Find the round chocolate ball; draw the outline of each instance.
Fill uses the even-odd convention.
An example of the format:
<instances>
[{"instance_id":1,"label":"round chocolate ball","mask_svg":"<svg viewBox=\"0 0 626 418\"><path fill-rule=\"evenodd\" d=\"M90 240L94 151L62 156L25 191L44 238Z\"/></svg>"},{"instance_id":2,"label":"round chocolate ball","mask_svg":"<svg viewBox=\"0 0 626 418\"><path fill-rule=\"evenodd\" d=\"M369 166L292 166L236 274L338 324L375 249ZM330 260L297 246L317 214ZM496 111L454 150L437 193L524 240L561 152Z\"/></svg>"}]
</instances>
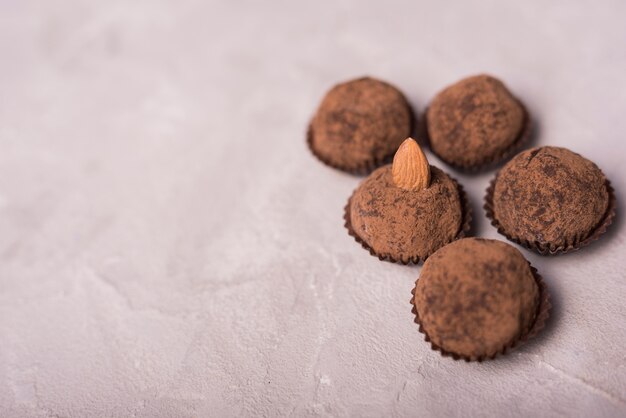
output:
<instances>
[{"instance_id":1,"label":"round chocolate ball","mask_svg":"<svg viewBox=\"0 0 626 418\"><path fill-rule=\"evenodd\" d=\"M527 137L529 124L527 112L521 102L515 98L501 81L488 75L479 75L464 79L448 87L439 93L431 103L426 113L427 134L432 151L447 163L458 168L473 169L502 160L519 144Z\"/></svg>"},{"instance_id":2,"label":"round chocolate ball","mask_svg":"<svg viewBox=\"0 0 626 418\"><path fill-rule=\"evenodd\" d=\"M385 162L396 150L402 141L410 135L412 129L413 113L406 99L398 89L385 82L368 77L364 77L336 85L326 94L309 127L308 140L311 151L322 161L331 166L345 171L359 173L368 172Z\"/></svg>"},{"instance_id":3,"label":"round chocolate ball","mask_svg":"<svg viewBox=\"0 0 626 418\"><path fill-rule=\"evenodd\" d=\"M351 232L355 235L380 258L406 263L422 261L439 248L457 238L464 224L468 222L463 202L464 196L457 183L449 176L438 168L430 166L431 179L429 187L418 191L405 190L396 186L392 179L392 165L386 165L373 172L355 191L350 199L347 207Z\"/></svg>"},{"instance_id":4,"label":"round chocolate ball","mask_svg":"<svg viewBox=\"0 0 626 418\"><path fill-rule=\"evenodd\" d=\"M546 146L524 151L516 156L503 167L496 177L491 198L494 222L506 236L533 249L555 251L560 248L576 245L590 236L606 217L609 201L609 192L605 176L595 164L576 153L564 148Z\"/></svg>"},{"instance_id":5,"label":"round chocolate ball","mask_svg":"<svg viewBox=\"0 0 626 418\"><path fill-rule=\"evenodd\" d=\"M510 245L500 241L475 238L466 238L453 242L436 252L425 262L415 288L414 303L422 330L441 351L470 360L480 360L493 357L512 345L531 330L538 312L540 291L529 264L519 251Z\"/></svg>"}]
</instances>

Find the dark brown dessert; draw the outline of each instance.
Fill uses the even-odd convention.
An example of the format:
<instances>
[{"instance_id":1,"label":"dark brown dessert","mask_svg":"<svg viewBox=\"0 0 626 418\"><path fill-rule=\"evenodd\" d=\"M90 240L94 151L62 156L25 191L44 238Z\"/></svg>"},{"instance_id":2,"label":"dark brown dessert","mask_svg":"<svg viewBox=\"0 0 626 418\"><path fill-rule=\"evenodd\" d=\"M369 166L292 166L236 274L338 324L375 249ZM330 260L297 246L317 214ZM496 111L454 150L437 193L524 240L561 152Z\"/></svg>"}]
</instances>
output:
<instances>
[{"instance_id":1,"label":"dark brown dessert","mask_svg":"<svg viewBox=\"0 0 626 418\"><path fill-rule=\"evenodd\" d=\"M387 165L376 170L355 190L346 207L346 226L350 234L374 255L394 262L417 263L422 260L444 245L463 236L468 229L471 216L465 195L457 182L438 168L430 166L415 141L409 137L400 147L394 158L393 165Z\"/></svg>"},{"instance_id":2,"label":"dark brown dessert","mask_svg":"<svg viewBox=\"0 0 626 418\"><path fill-rule=\"evenodd\" d=\"M590 237L597 233L600 227L606 228L613 217L615 203L608 180L595 164L581 156L565 148L553 147L543 147L527 150L517 155L501 169L487 195L486 204L487 213L501 233L513 240L541 253L549 252L553 253L566 251L577 248Z\"/></svg>"},{"instance_id":3,"label":"dark brown dessert","mask_svg":"<svg viewBox=\"0 0 626 418\"><path fill-rule=\"evenodd\" d=\"M540 313L542 326L547 317L548 303L544 284L519 251L510 245L500 241L475 238L465 238L452 243L437 251L425 262L415 288L413 301L418 322L422 331L432 343L434 348L458 358L469 360L480 360L494 357L515 345L523 338L527 338Z\"/></svg>"},{"instance_id":4,"label":"dark brown dessert","mask_svg":"<svg viewBox=\"0 0 626 418\"><path fill-rule=\"evenodd\" d=\"M311 151L323 162L330 166L353 173L365 173L380 165L390 158L403 140L410 135L414 118L413 113L406 99L399 90L387 83L366 77L338 84L327 93L317 111L309 127L308 140Z\"/></svg>"},{"instance_id":5,"label":"dark brown dessert","mask_svg":"<svg viewBox=\"0 0 626 418\"><path fill-rule=\"evenodd\" d=\"M523 105L513 96L502 82L488 75L479 75L464 79L446 88L435 97L425 115L426 131L432 151L449 165L465 169L472 169L500 161L510 154L528 136L530 124L528 115Z\"/></svg>"}]
</instances>

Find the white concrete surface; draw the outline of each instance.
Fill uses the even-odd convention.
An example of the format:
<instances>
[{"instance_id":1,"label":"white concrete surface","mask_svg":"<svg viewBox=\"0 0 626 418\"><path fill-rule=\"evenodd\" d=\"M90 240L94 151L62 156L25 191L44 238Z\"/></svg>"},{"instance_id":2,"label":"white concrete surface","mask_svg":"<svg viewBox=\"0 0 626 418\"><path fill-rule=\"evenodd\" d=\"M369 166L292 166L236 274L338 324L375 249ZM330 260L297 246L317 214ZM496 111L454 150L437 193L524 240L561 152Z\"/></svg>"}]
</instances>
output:
<instances>
[{"instance_id":1,"label":"white concrete surface","mask_svg":"<svg viewBox=\"0 0 626 418\"><path fill-rule=\"evenodd\" d=\"M326 89L336 82L368 73L399 85L419 110L441 88L465 75L487 71L502 78L525 101L540 125L537 143L567 146L598 163L616 186L622 210L626 208L626 52L626 3L621 1L429 2L330 2L1 0L0 19L0 415L4 417L369 416L525 416L626 417L626 284L625 275L626 231L621 219L601 241L579 253L547 259L523 251L545 276L554 296L555 309L548 329L537 340L506 357L479 365L456 362L431 351L412 321L408 294L421 269L379 262L352 241L342 227L342 207L360 179L326 168L310 156L304 142L305 126ZM477 234L498 238L479 208L490 174L457 177L468 189L475 208Z\"/></svg>"}]
</instances>

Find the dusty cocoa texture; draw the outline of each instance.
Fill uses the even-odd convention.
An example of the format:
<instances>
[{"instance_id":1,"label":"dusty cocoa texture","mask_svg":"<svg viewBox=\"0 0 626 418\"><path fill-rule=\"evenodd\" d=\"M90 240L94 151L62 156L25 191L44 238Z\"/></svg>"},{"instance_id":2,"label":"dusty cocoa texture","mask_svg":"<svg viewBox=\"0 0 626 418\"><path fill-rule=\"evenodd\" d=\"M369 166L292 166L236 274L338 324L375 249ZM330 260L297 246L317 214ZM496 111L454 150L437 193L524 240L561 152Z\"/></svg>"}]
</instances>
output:
<instances>
[{"instance_id":1,"label":"dusty cocoa texture","mask_svg":"<svg viewBox=\"0 0 626 418\"><path fill-rule=\"evenodd\" d=\"M464 79L446 88L437 95L429 106L426 115L427 132L432 150L443 160L451 165L465 168L476 167L496 161L503 157L506 151L514 145L523 132L528 119L525 109L501 81L487 75L479 75Z\"/></svg>"},{"instance_id":2,"label":"dusty cocoa texture","mask_svg":"<svg viewBox=\"0 0 626 418\"><path fill-rule=\"evenodd\" d=\"M396 88L384 82L366 77L339 84L331 89L325 96L310 125L309 138L311 150L321 160L335 167L348 171L357 171L379 164L394 153L403 140L410 136L413 117L411 109L403 94Z\"/></svg>"},{"instance_id":3,"label":"dusty cocoa texture","mask_svg":"<svg viewBox=\"0 0 626 418\"><path fill-rule=\"evenodd\" d=\"M431 166L431 182L428 188L418 191L407 191L396 186L392 180L391 165L386 165L373 172L356 190L350 200L350 222L355 233L379 256L388 256L395 260L406 262L417 258L424 259L441 247L457 237L463 220L463 211L457 184L446 174L436 167Z\"/></svg>"},{"instance_id":4,"label":"dusty cocoa texture","mask_svg":"<svg viewBox=\"0 0 626 418\"><path fill-rule=\"evenodd\" d=\"M510 245L500 241L477 238L466 238L454 242L437 251L425 262L416 285L414 301L423 329L434 343L449 352L471 359L494 355L529 331L534 322L539 302L539 290L528 263L519 251Z\"/></svg>"},{"instance_id":5,"label":"dusty cocoa texture","mask_svg":"<svg viewBox=\"0 0 626 418\"><path fill-rule=\"evenodd\" d=\"M606 185L606 178L596 165L578 154L564 148L554 147L542 147L528 150L519 154L503 167L496 177L493 196L493 215L506 234L518 239L555 247L576 243L588 237L604 218L609 202L609 195Z\"/></svg>"}]
</instances>

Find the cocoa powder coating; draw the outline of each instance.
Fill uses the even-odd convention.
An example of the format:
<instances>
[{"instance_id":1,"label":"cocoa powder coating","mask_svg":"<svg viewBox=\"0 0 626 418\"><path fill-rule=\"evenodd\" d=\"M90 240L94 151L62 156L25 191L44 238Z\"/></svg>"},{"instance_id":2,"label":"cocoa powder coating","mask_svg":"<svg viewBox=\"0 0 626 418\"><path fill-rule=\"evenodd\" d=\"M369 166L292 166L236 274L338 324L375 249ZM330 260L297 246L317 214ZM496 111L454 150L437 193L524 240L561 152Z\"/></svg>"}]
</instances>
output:
<instances>
[{"instance_id":1,"label":"cocoa powder coating","mask_svg":"<svg viewBox=\"0 0 626 418\"><path fill-rule=\"evenodd\" d=\"M416 285L414 303L424 331L434 344L446 351L470 359L475 359L493 356L528 332L534 323L539 303L539 290L528 262L517 249L501 241L473 238L466 238L454 242L437 251L425 262Z\"/></svg>"},{"instance_id":2,"label":"cocoa powder coating","mask_svg":"<svg viewBox=\"0 0 626 418\"><path fill-rule=\"evenodd\" d=\"M553 147L541 147L528 150L519 154L506 164L497 175L493 195L493 216L508 235L523 241L536 242L542 245L559 246L576 243L588 237L604 218L609 202L609 195L606 185L606 178L595 164L581 156L565 148Z\"/></svg>"},{"instance_id":3,"label":"cocoa powder coating","mask_svg":"<svg viewBox=\"0 0 626 418\"><path fill-rule=\"evenodd\" d=\"M524 108L518 100L513 96L502 82L488 75L479 75L464 79L446 88L437 95L428 108L426 115L427 132L432 150L443 160L451 165L464 168L471 168L497 161L502 158L506 151L515 144L522 134L528 119Z\"/></svg>"},{"instance_id":4,"label":"cocoa powder coating","mask_svg":"<svg viewBox=\"0 0 626 418\"><path fill-rule=\"evenodd\" d=\"M413 114L407 101L399 90L387 83L367 77L339 84L331 89L324 98L311 123L309 134L310 147L315 155L328 164L346 171L362 171L366 168L378 165L394 153L402 141L411 134Z\"/></svg>"},{"instance_id":5,"label":"cocoa powder coating","mask_svg":"<svg viewBox=\"0 0 626 418\"><path fill-rule=\"evenodd\" d=\"M460 230L463 218L462 204L457 184L446 174L438 168L431 166L431 181L428 187L419 191L410 191L399 188L393 182L391 165L386 165L373 172L356 190L350 200L350 222L355 233L379 256L388 256L393 259L404 262L417 258L424 259L441 247L456 238Z\"/></svg>"}]
</instances>

